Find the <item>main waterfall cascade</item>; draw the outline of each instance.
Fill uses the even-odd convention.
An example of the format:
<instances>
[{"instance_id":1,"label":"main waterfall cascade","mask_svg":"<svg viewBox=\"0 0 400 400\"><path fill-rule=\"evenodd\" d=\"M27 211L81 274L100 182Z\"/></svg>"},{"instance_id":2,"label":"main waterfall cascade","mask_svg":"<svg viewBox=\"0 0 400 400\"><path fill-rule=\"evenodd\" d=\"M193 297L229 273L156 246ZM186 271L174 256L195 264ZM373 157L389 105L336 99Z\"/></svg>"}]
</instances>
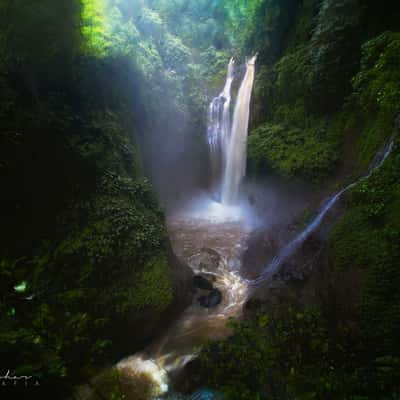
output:
<instances>
[{"instance_id":1,"label":"main waterfall cascade","mask_svg":"<svg viewBox=\"0 0 400 400\"><path fill-rule=\"evenodd\" d=\"M247 62L247 67L245 76L240 87L234 113L231 136L229 142L227 154L227 158L222 187L222 203L228 205L233 204L237 198L240 184L245 175L246 169L247 140L250 111L250 105L252 89L254 84L256 55Z\"/></svg>"},{"instance_id":2,"label":"main waterfall cascade","mask_svg":"<svg viewBox=\"0 0 400 400\"><path fill-rule=\"evenodd\" d=\"M247 202L233 204L238 192L238 188L245 171L246 145L250 100L254 80L255 56L247 64L246 73L240 87L232 121L231 120L231 94L235 71L235 61L231 59L228 66L225 85L221 93L211 101L209 112L209 124L207 134L210 156L212 179L218 184L223 203L215 201L209 193L199 194L174 212L170 212L167 219L169 234L175 254L189 265L195 274L208 278L220 296L220 302L209 308L204 308L200 300L204 293L196 291L192 303L175 323L157 340L141 352L120 361L117 366L120 370L128 370L149 375L154 385L154 398L162 398L167 393L173 393L170 378L183 369L186 363L196 356L196 349L208 338L222 338L229 334L228 320L232 318L237 319L241 314L243 305L247 298L248 288L247 282L240 276L241 259L250 233L255 227L255 218ZM199 392L192 398L201 399L210 399L213 394L209 392ZM211 253L219 262L207 263Z\"/></svg>"},{"instance_id":3,"label":"main waterfall cascade","mask_svg":"<svg viewBox=\"0 0 400 400\"><path fill-rule=\"evenodd\" d=\"M236 202L238 195L240 184L245 175L246 165L246 153L251 96L255 75L255 64L257 56L255 56L246 62L246 72L240 87L234 111L232 124L230 120L231 90L234 77L234 60L231 59L228 66L228 71L225 86L220 95L212 100L209 111L209 123L207 132L212 175L213 180L216 180L219 187L221 203L225 205L231 205Z\"/></svg>"},{"instance_id":4,"label":"main waterfall cascade","mask_svg":"<svg viewBox=\"0 0 400 400\"><path fill-rule=\"evenodd\" d=\"M224 165L226 161L226 154L227 144L229 139L231 119L230 111L231 101L231 90L234 77L234 67L235 63L233 58L231 58L228 65L227 76L223 91L218 96L214 98L210 104L209 111L207 135L210 152L211 173L212 179L218 181L223 171Z\"/></svg>"}]
</instances>

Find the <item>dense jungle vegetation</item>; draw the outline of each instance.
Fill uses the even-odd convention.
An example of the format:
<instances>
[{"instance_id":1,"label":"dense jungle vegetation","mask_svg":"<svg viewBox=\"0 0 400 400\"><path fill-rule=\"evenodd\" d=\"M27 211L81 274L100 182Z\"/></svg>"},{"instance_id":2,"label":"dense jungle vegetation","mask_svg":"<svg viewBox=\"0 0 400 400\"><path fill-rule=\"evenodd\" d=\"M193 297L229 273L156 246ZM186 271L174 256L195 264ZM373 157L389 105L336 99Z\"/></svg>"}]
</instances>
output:
<instances>
[{"instance_id":1,"label":"dense jungle vegetation","mask_svg":"<svg viewBox=\"0 0 400 400\"><path fill-rule=\"evenodd\" d=\"M394 139L395 149L383 167L367 180L354 187L346 197L346 208L329 237L326 251L330 270L344 272L345 279L356 273L360 282L353 287L356 301L350 312L342 307L354 294L343 300L332 298L330 304L284 304L235 327L233 337L208 346L202 357L204 379L231 399L291 398L304 399L396 399L400 397L399 376L400 299L399 295L400 273L400 251L399 164L398 145L400 85L400 37L394 16L400 13L397 5L382 8L372 2L352 1L298 1L296 12L281 39L273 58L266 49L257 79L255 105L257 109L249 139L249 167L254 175L273 172L289 180L297 178L334 189L366 170L383 144ZM279 8L278 2L265 2L262 12L277 10L275 25L281 27L288 17ZM263 35L252 34L256 48L262 48L275 33L271 33Z\"/></svg>"},{"instance_id":2,"label":"dense jungle vegetation","mask_svg":"<svg viewBox=\"0 0 400 400\"><path fill-rule=\"evenodd\" d=\"M97 373L101 367L147 345L161 325L185 305L186 277L170 248L161 200L179 189L181 182L203 182L202 157L192 161L192 169L181 168L195 150L202 152L208 102L221 88L230 56L242 59L259 51L247 161L252 177L274 174L285 180L301 180L329 193L365 172L379 148L391 139L395 148L382 168L350 191L345 198L343 210L324 247L330 270L358 274L359 282L350 314L333 304L286 304L234 325L232 337L205 345L195 377L201 385L215 389L229 399L400 399L400 160L399 149L400 109L400 6L395 2L380 3L372 0L151 0L0 0L0 162L1 188L0 303L0 374L10 369L19 375L34 375L42 384L33 395L67 397L73 387ZM11 388L4 398L23 398L20 392ZM113 391L109 399L124 399L123 395Z\"/></svg>"}]
</instances>

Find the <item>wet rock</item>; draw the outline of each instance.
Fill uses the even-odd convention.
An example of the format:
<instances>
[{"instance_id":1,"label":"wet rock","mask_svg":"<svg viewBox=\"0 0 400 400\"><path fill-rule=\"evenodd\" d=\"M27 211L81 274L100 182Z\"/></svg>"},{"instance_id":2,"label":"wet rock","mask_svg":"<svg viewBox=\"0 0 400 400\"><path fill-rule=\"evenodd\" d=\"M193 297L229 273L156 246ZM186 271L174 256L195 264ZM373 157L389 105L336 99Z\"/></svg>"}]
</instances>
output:
<instances>
[{"instance_id":1,"label":"wet rock","mask_svg":"<svg viewBox=\"0 0 400 400\"><path fill-rule=\"evenodd\" d=\"M193 283L194 287L199 289L211 291L214 289L213 286L213 284L207 279L201 275L195 275L193 278Z\"/></svg>"},{"instance_id":2,"label":"wet rock","mask_svg":"<svg viewBox=\"0 0 400 400\"><path fill-rule=\"evenodd\" d=\"M182 393L188 396L194 392L200 387L203 387L207 384L202 376L201 371L202 370L201 365L199 358L195 358L190 361L181 369L173 371L169 374L170 381L173 387L177 392Z\"/></svg>"},{"instance_id":3,"label":"wet rock","mask_svg":"<svg viewBox=\"0 0 400 400\"><path fill-rule=\"evenodd\" d=\"M244 314L246 318L250 318L261 312L268 312L271 310L276 310L289 305L304 307L315 306L324 308L333 303L338 303L337 296L332 294L331 286L335 275L330 269L328 256L325 243L318 235L312 234L288 259L283 262L278 271L268 280L253 290L244 307ZM345 285L344 281L341 286Z\"/></svg>"},{"instance_id":4,"label":"wet rock","mask_svg":"<svg viewBox=\"0 0 400 400\"><path fill-rule=\"evenodd\" d=\"M216 306L221 303L222 299L222 293L217 289L213 289L208 295L204 296L202 296L198 299L200 306L207 308L211 308Z\"/></svg>"},{"instance_id":5,"label":"wet rock","mask_svg":"<svg viewBox=\"0 0 400 400\"><path fill-rule=\"evenodd\" d=\"M209 281L214 282L216 282L217 279L215 274L210 273L206 272L203 272L202 275L204 277Z\"/></svg>"},{"instance_id":6,"label":"wet rock","mask_svg":"<svg viewBox=\"0 0 400 400\"><path fill-rule=\"evenodd\" d=\"M263 270L273 258L279 249L279 241L278 243L279 233L276 229L272 231L269 229L261 229L252 233L247 241L242 258L241 273L245 278L252 279L256 278Z\"/></svg>"},{"instance_id":7,"label":"wet rock","mask_svg":"<svg viewBox=\"0 0 400 400\"><path fill-rule=\"evenodd\" d=\"M209 271L213 271L217 269L221 261L221 256L219 253L212 249L208 248L204 248L201 250L201 254L199 262L199 268L202 270Z\"/></svg>"}]
</instances>

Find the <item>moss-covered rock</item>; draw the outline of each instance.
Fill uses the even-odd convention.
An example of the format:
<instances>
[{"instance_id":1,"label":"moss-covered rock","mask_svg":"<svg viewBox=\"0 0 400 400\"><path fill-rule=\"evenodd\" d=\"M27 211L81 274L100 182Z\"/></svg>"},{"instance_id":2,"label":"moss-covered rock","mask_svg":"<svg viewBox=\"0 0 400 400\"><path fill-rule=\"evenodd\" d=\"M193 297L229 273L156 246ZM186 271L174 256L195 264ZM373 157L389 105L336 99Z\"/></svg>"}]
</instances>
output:
<instances>
[{"instance_id":1,"label":"moss-covered rock","mask_svg":"<svg viewBox=\"0 0 400 400\"><path fill-rule=\"evenodd\" d=\"M141 272L135 276L135 280L132 283L132 288L127 294L127 301L118 303L123 307L127 303L129 307L139 310L149 308L158 311L164 311L172 302L174 295L168 263L165 257L161 257L149 261Z\"/></svg>"},{"instance_id":2,"label":"moss-covered rock","mask_svg":"<svg viewBox=\"0 0 400 400\"><path fill-rule=\"evenodd\" d=\"M335 164L338 158L338 141L335 136L329 135L323 125L308 129L304 129L281 125L264 124L253 131L250 136L249 141L249 157L250 169L257 173L261 171L270 169L288 178L299 177L313 182L317 182L326 177L334 170Z\"/></svg>"},{"instance_id":3,"label":"moss-covered rock","mask_svg":"<svg viewBox=\"0 0 400 400\"><path fill-rule=\"evenodd\" d=\"M354 115L360 133L357 151L358 155L358 162L361 168L366 168L373 158L376 152L392 132L395 119L399 112L400 96L400 74L398 66L400 62L400 33L386 32L365 43L362 48L361 70L353 79L353 85L354 91L349 100L348 108Z\"/></svg>"}]
</instances>

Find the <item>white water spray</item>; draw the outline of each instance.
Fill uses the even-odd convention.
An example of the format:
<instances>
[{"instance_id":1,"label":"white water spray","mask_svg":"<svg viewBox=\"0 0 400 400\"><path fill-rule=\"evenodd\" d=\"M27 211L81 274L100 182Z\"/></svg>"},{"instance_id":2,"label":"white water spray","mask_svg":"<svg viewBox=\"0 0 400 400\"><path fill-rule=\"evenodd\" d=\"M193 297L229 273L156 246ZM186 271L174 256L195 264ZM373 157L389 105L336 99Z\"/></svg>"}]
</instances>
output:
<instances>
[{"instance_id":1,"label":"white water spray","mask_svg":"<svg viewBox=\"0 0 400 400\"><path fill-rule=\"evenodd\" d=\"M247 67L245 75L239 90L237 101L235 107L231 134L227 148L226 163L224 170L224 176L222 186L222 204L229 205L235 203L237 198L240 184L245 175L246 169L246 153L249 120L251 95L254 82L256 55L247 62Z\"/></svg>"},{"instance_id":2,"label":"white water spray","mask_svg":"<svg viewBox=\"0 0 400 400\"><path fill-rule=\"evenodd\" d=\"M342 195L344 193L353 187L361 181L368 179L375 170L379 168L390 154L393 148L393 142L391 142L383 148L383 150L378 153L370 166L367 174L339 191L326 201L325 205L322 208L317 215L305 229L301 232L278 253L278 254L266 268L262 274L256 279L249 283L253 286L257 286L266 281L270 278L278 271L285 261L287 261L303 243L320 225L325 216L331 208L335 205Z\"/></svg>"}]
</instances>

